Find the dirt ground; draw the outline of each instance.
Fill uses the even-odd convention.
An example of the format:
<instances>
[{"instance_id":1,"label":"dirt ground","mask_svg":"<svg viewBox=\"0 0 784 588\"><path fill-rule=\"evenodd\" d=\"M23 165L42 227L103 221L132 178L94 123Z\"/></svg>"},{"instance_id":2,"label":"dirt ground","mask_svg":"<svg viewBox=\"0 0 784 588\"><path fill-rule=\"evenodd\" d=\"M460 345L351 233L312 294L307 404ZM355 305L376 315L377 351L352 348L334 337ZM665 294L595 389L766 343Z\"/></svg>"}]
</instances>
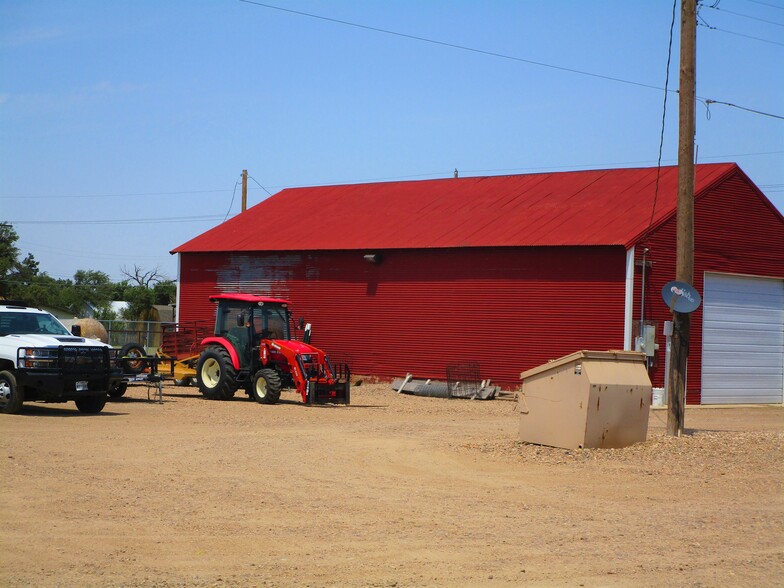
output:
<instances>
[{"instance_id":1,"label":"dirt ground","mask_svg":"<svg viewBox=\"0 0 784 588\"><path fill-rule=\"evenodd\" d=\"M353 388L351 406L306 407L289 391L276 406L257 405L242 395L228 402L202 400L193 388L165 387L162 404L148 402L145 386L135 386L98 416L80 415L73 405L26 405L23 415L0 415L3 453L0 457L0 586L226 586L383 586L781 586L784 570L784 408L687 409L685 438L664 437L666 411L651 411L649 441L625 449L568 451L518 443L515 402L434 399L395 394L387 383Z\"/></svg>"}]
</instances>

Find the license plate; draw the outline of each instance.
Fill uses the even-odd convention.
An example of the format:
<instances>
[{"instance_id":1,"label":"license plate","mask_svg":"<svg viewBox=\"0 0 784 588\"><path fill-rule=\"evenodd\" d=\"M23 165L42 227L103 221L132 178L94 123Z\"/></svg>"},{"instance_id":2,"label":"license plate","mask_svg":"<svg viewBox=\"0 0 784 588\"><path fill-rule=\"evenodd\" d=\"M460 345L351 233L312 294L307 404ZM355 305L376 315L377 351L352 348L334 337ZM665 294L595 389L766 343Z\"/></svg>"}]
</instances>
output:
<instances>
[{"instance_id":1,"label":"license plate","mask_svg":"<svg viewBox=\"0 0 784 588\"><path fill-rule=\"evenodd\" d=\"M89 389L88 386L88 382L86 381L77 381L76 384L76 391L86 391Z\"/></svg>"}]
</instances>

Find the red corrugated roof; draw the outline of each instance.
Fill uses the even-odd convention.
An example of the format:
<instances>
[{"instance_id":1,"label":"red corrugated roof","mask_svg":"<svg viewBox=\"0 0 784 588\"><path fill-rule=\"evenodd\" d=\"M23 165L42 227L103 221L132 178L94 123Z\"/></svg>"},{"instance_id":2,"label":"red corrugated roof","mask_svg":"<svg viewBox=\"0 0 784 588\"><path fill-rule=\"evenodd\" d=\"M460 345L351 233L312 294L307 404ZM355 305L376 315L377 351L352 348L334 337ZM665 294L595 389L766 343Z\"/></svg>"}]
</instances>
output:
<instances>
[{"instance_id":1,"label":"red corrugated roof","mask_svg":"<svg viewBox=\"0 0 784 588\"><path fill-rule=\"evenodd\" d=\"M657 173L657 168L635 168L501 176L310 187L286 189L231 219L176 248L172 252L329 250L528 246L631 245L650 227ZM652 225L657 225L676 213L677 167L662 167ZM695 197L740 168L733 163L696 165Z\"/></svg>"}]
</instances>

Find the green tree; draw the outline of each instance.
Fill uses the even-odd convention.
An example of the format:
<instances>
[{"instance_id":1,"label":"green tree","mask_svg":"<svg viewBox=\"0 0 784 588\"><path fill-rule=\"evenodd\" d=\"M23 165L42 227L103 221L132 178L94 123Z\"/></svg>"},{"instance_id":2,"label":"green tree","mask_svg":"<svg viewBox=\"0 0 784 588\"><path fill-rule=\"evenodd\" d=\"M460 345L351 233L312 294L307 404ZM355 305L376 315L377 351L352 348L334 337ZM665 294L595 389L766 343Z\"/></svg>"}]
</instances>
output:
<instances>
[{"instance_id":1,"label":"green tree","mask_svg":"<svg viewBox=\"0 0 784 588\"><path fill-rule=\"evenodd\" d=\"M15 244L19 237L12 225L5 223L0 223L0 296L9 299L28 300L28 290L31 284L35 282L40 275L39 264L29 252L20 262L19 257L20 251ZM42 294L37 291L37 297L41 298Z\"/></svg>"},{"instance_id":2,"label":"green tree","mask_svg":"<svg viewBox=\"0 0 784 588\"><path fill-rule=\"evenodd\" d=\"M170 305L176 302L176 282L173 280L164 280L155 284L153 288L155 300L155 304L162 305Z\"/></svg>"},{"instance_id":3,"label":"green tree","mask_svg":"<svg viewBox=\"0 0 784 588\"><path fill-rule=\"evenodd\" d=\"M0 223L0 278L3 278L15 267L19 253L19 250L15 244L19 237L12 225L5 223Z\"/></svg>"},{"instance_id":4,"label":"green tree","mask_svg":"<svg viewBox=\"0 0 784 588\"><path fill-rule=\"evenodd\" d=\"M129 270L125 267L121 268L122 273L128 278L125 283L122 299L130 304L122 313L122 318L130 320L160 320L154 309L154 305L170 305L176 300L176 285L174 281L165 277L157 267L152 270L145 271L143 267L135 265L133 271Z\"/></svg>"},{"instance_id":5,"label":"green tree","mask_svg":"<svg viewBox=\"0 0 784 588\"><path fill-rule=\"evenodd\" d=\"M83 302L88 303L97 311L109 311L112 298L115 288L108 275L104 272L91 270L78 270L74 276L74 286L77 290Z\"/></svg>"},{"instance_id":6,"label":"green tree","mask_svg":"<svg viewBox=\"0 0 784 588\"><path fill-rule=\"evenodd\" d=\"M123 310L121 314L123 319L132 320L156 320L152 313L155 302L154 292L152 288L138 286L129 286L125 288L123 299L128 303L128 307Z\"/></svg>"}]
</instances>

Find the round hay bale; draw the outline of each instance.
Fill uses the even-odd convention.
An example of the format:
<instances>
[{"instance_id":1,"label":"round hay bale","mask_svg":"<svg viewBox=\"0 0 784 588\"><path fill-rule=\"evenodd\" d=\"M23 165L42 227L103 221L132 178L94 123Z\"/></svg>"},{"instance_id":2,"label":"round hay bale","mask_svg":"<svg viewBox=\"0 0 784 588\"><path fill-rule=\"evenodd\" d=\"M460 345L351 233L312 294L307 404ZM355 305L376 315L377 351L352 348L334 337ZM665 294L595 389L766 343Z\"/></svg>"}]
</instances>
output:
<instances>
[{"instance_id":1,"label":"round hay bale","mask_svg":"<svg viewBox=\"0 0 784 588\"><path fill-rule=\"evenodd\" d=\"M108 344L108 332L101 322L95 319L89 318L83 318L76 320L74 324L81 326L81 335L86 338L95 339Z\"/></svg>"}]
</instances>

